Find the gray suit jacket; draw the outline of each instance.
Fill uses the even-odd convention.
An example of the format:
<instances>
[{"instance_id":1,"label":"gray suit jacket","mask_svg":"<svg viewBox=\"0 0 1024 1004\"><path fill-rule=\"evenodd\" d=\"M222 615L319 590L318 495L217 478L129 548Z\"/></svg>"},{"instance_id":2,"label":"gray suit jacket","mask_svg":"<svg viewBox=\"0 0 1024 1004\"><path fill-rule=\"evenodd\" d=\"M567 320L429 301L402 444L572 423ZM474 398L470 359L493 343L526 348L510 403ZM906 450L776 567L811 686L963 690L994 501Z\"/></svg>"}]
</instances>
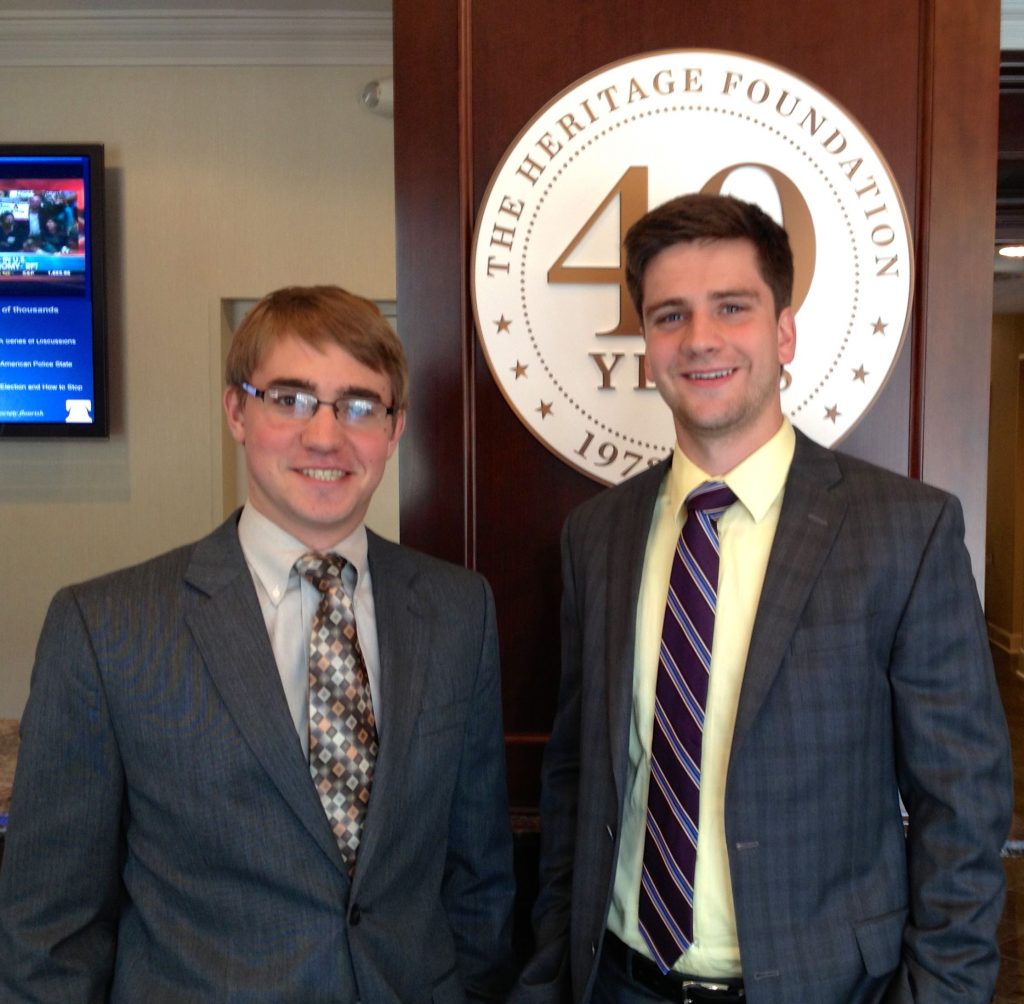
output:
<instances>
[{"instance_id":1,"label":"gray suit jacket","mask_svg":"<svg viewBox=\"0 0 1024 1004\"><path fill-rule=\"evenodd\" d=\"M505 780L496 631L491 591L481 577L369 535L381 664L382 734L371 801L355 874L349 879L312 782L288 709L254 588L238 542L235 515L208 538L130 569L57 593L43 629L26 713L0 886L0 1000L48 1002L356 1002L383 1004L492 998L502 993L508 971L513 884Z\"/></svg>"},{"instance_id":2,"label":"gray suit jacket","mask_svg":"<svg viewBox=\"0 0 1024 1004\"><path fill-rule=\"evenodd\" d=\"M726 828L744 978L750 1004L848 1004L871 1001L989 1001L998 964L994 935L1002 907L1004 883L999 851L1009 829L1011 800L1008 739L955 498L818 446L799 435L753 633L738 709L727 783ZM626 777L637 596L653 506L665 469L663 465L589 501L570 516L563 534L563 672L558 715L545 760L542 812L541 890L534 916L538 947L513 1000L586 1001L591 992L608 913ZM901 793L911 820L905 840L899 805Z\"/></svg>"}]
</instances>

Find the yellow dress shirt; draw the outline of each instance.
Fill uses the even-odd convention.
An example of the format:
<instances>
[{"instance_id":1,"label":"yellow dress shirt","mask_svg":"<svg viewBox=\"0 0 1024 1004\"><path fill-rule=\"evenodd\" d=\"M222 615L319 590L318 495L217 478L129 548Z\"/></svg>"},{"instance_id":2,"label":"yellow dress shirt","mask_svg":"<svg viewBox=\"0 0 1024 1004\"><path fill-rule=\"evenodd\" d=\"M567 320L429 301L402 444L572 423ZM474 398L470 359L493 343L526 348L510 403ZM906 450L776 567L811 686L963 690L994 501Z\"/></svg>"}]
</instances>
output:
<instances>
[{"instance_id":1,"label":"yellow dress shirt","mask_svg":"<svg viewBox=\"0 0 1024 1004\"><path fill-rule=\"evenodd\" d=\"M638 901L645 835L654 705L661 634L673 556L684 518L686 495L704 481L724 479L738 499L719 520L720 564L716 618L702 747L700 810L694 893L694 942L674 967L679 971L709 977L739 977L741 969L724 824L725 786L737 708L753 624L782 503L783 490L795 448L795 434L787 419L773 438L723 477L712 478L691 462L676 445L671 467L658 494L646 549L636 617L632 719L629 740L629 769L619 851L608 927L622 942L649 956L638 929Z\"/></svg>"}]
</instances>

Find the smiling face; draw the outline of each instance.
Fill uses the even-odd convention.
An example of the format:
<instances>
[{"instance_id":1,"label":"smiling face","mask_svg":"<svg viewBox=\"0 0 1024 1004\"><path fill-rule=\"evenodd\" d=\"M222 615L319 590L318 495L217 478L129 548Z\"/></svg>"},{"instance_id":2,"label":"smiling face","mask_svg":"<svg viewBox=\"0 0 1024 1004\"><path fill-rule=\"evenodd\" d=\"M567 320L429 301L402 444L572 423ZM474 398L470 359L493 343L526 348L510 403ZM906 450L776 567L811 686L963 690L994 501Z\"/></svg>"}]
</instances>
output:
<instances>
[{"instance_id":1,"label":"smiling face","mask_svg":"<svg viewBox=\"0 0 1024 1004\"><path fill-rule=\"evenodd\" d=\"M743 238L676 243L653 256L643 274L642 318L646 345L646 372L672 410L678 442L687 456L713 476L726 473L770 439L781 425L780 366L793 360L796 336L792 310L785 306L776 317L772 293L759 271L754 243Z\"/></svg>"},{"instance_id":2,"label":"smiling face","mask_svg":"<svg viewBox=\"0 0 1024 1004\"><path fill-rule=\"evenodd\" d=\"M329 406L321 406L308 422L280 419L261 400L249 397L229 385L224 392L224 406L230 431L237 442L244 444L248 475L248 503L311 549L326 550L351 533L364 518L371 499L405 426L404 410L377 427L357 428L342 426ZM334 342L317 347L290 335L275 341L250 376L250 382L260 390L276 384L312 391L319 400L332 401L347 393L376 398L391 406L390 380L361 363Z\"/></svg>"}]
</instances>

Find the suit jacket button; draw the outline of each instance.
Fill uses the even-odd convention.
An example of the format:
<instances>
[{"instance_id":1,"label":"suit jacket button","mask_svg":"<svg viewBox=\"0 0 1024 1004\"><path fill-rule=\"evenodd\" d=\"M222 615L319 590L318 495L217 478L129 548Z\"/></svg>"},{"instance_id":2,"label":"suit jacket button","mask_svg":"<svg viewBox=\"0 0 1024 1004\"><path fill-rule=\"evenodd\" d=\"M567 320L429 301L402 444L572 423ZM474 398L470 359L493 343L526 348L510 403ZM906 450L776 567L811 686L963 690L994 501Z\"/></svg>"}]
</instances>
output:
<instances>
[{"instance_id":1,"label":"suit jacket button","mask_svg":"<svg viewBox=\"0 0 1024 1004\"><path fill-rule=\"evenodd\" d=\"M349 914L349 922L351 926L357 926L361 920L361 911L358 904L353 904L350 909Z\"/></svg>"}]
</instances>

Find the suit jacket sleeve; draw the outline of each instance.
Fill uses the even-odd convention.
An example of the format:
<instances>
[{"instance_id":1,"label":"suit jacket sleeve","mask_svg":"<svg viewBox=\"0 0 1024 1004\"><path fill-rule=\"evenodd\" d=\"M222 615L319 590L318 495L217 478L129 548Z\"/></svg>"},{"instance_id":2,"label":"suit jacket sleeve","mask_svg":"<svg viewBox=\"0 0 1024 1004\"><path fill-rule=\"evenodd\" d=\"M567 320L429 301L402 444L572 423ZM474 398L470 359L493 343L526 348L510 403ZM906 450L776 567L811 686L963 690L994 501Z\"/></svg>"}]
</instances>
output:
<instances>
[{"instance_id":1,"label":"suit jacket sleeve","mask_svg":"<svg viewBox=\"0 0 1024 1004\"><path fill-rule=\"evenodd\" d=\"M86 625L72 590L64 589L53 600L42 631L32 678L31 694L21 726L21 746L0 883L0 986L4 1000L82 1002L105 1001L113 967L120 894L120 826L123 797L123 776L118 750Z\"/></svg>"},{"instance_id":2,"label":"suit jacket sleeve","mask_svg":"<svg viewBox=\"0 0 1024 1004\"><path fill-rule=\"evenodd\" d=\"M573 517L569 518L562 532L561 677L557 711L551 735L545 751L540 809L542 821L539 894L532 912L536 946L535 955L524 969L512 1001L562 1002L571 1000L570 971L570 919L579 796L582 692L582 643L573 550Z\"/></svg>"},{"instance_id":3,"label":"suit jacket sleeve","mask_svg":"<svg viewBox=\"0 0 1024 1004\"><path fill-rule=\"evenodd\" d=\"M963 539L963 521L959 502L948 496L927 544L898 629L890 659L890 676L894 699L897 777L909 818L907 848L910 901L900 970L889 991L889 1001L989 1001L998 968L995 934L1002 908L1005 882L999 853L1009 830L1011 810L1010 756L1005 721L993 674L985 624Z\"/></svg>"},{"instance_id":4,"label":"suit jacket sleeve","mask_svg":"<svg viewBox=\"0 0 1024 1004\"><path fill-rule=\"evenodd\" d=\"M482 587L480 650L469 655L476 658L476 679L452 805L442 896L452 929L467 995L470 1000L497 1000L505 993L512 978L511 931L514 884L506 784L498 645L493 598L487 582L478 579Z\"/></svg>"}]
</instances>

